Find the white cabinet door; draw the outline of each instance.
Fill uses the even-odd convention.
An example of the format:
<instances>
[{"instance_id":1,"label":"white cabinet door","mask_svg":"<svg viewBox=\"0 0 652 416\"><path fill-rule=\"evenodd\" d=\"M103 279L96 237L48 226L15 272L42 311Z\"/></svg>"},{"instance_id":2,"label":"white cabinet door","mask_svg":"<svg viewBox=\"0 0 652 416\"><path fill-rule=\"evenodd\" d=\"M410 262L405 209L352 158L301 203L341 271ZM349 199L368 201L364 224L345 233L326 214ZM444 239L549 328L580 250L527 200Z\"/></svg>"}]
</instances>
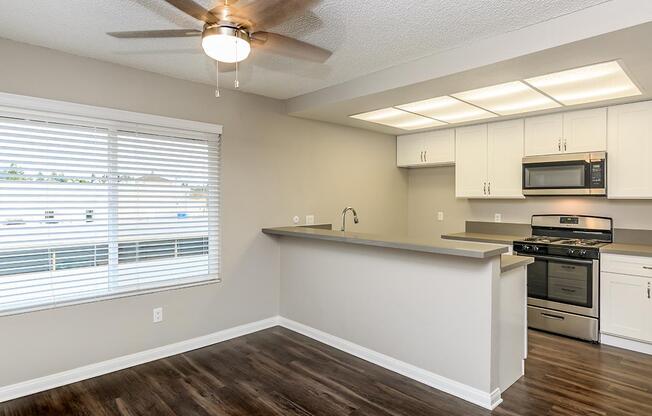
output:
<instances>
[{"instance_id":1,"label":"white cabinet door","mask_svg":"<svg viewBox=\"0 0 652 416\"><path fill-rule=\"evenodd\" d=\"M409 135L397 136L397 167L406 167L415 166L423 163L423 153L424 151L423 138L421 134Z\"/></svg>"},{"instance_id":2,"label":"white cabinet door","mask_svg":"<svg viewBox=\"0 0 652 416\"><path fill-rule=\"evenodd\" d=\"M644 102L608 107L607 163L608 197L616 199L647 199L652 198L652 102Z\"/></svg>"},{"instance_id":3,"label":"white cabinet door","mask_svg":"<svg viewBox=\"0 0 652 416\"><path fill-rule=\"evenodd\" d=\"M456 197L461 198L482 198L486 196L487 178L487 124L472 126L456 129L455 136L456 160L455 167Z\"/></svg>"},{"instance_id":4,"label":"white cabinet door","mask_svg":"<svg viewBox=\"0 0 652 416\"><path fill-rule=\"evenodd\" d=\"M455 129L446 129L423 133L424 137L423 140L425 165L428 166L451 165L455 163Z\"/></svg>"},{"instance_id":5,"label":"white cabinet door","mask_svg":"<svg viewBox=\"0 0 652 416\"><path fill-rule=\"evenodd\" d=\"M522 187L522 166L524 135L524 124L523 119L488 124L487 141L487 153L488 159L487 163L488 197L493 198L523 198Z\"/></svg>"},{"instance_id":6,"label":"white cabinet door","mask_svg":"<svg viewBox=\"0 0 652 416\"><path fill-rule=\"evenodd\" d=\"M531 156L552 154L561 153L563 150L562 144L563 138L563 118L562 114L553 114L543 116L528 118L525 119L524 130L524 152L525 156Z\"/></svg>"},{"instance_id":7,"label":"white cabinet door","mask_svg":"<svg viewBox=\"0 0 652 416\"><path fill-rule=\"evenodd\" d=\"M407 135L397 136L397 167L423 167L428 166L451 165L455 163L455 133L454 129L441 130Z\"/></svg>"},{"instance_id":8,"label":"white cabinet door","mask_svg":"<svg viewBox=\"0 0 652 416\"><path fill-rule=\"evenodd\" d=\"M613 335L618 335L642 341L652 341L652 332L650 316L652 312L652 301L647 294L649 278L606 272L601 273L601 332Z\"/></svg>"},{"instance_id":9,"label":"white cabinet door","mask_svg":"<svg viewBox=\"0 0 652 416\"><path fill-rule=\"evenodd\" d=\"M589 152L606 151L607 143L607 112L606 108L599 108L590 110L576 111L563 114L563 151L567 153Z\"/></svg>"}]
</instances>

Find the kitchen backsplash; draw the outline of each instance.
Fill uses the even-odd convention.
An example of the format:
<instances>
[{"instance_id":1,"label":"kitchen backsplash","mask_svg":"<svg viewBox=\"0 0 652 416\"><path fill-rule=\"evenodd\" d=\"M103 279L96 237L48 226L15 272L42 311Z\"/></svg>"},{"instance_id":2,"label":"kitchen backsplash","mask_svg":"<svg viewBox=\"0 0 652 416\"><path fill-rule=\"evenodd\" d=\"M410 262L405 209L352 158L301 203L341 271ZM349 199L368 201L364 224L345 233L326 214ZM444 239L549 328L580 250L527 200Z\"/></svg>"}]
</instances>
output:
<instances>
[{"instance_id":1,"label":"kitchen backsplash","mask_svg":"<svg viewBox=\"0 0 652 416\"><path fill-rule=\"evenodd\" d=\"M455 194L455 185L454 166L434 168L414 169L409 170L408 187L408 233L412 235L439 235L443 233L459 232L465 230L465 221L493 222L495 213L501 214L502 222L528 224L533 214L578 214L614 217L614 228L652 230L652 200L609 200L605 198L587 197L531 197L520 200L486 200L456 199ZM437 212L444 212L444 221L438 221Z\"/></svg>"}]
</instances>

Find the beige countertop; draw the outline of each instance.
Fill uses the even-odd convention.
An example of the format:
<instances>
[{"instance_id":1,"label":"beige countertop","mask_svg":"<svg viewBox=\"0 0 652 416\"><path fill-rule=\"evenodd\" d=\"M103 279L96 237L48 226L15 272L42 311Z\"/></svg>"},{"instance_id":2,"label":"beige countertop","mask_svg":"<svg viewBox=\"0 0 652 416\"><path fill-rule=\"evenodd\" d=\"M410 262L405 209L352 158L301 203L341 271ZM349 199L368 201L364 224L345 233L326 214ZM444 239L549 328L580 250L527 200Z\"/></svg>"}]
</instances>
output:
<instances>
[{"instance_id":1,"label":"beige countertop","mask_svg":"<svg viewBox=\"0 0 652 416\"><path fill-rule=\"evenodd\" d=\"M488 258L500 255L508 252L508 247L504 245L435 239L416 238L402 235L383 235L349 232L303 227L279 227L275 228L264 228L262 232L269 235L288 236L293 237L314 239L346 243L399 249L420 252L476 258Z\"/></svg>"},{"instance_id":2,"label":"beige countertop","mask_svg":"<svg viewBox=\"0 0 652 416\"><path fill-rule=\"evenodd\" d=\"M613 254L619 254L628 255L643 256L652 257L652 245L637 244L617 243L611 243L600 248L600 253Z\"/></svg>"},{"instance_id":3,"label":"beige countertop","mask_svg":"<svg viewBox=\"0 0 652 416\"><path fill-rule=\"evenodd\" d=\"M519 267L526 266L529 264L534 263L534 258L527 256L520 256L508 254L501 254L501 274L508 271Z\"/></svg>"},{"instance_id":4,"label":"beige countertop","mask_svg":"<svg viewBox=\"0 0 652 416\"><path fill-rule=\"evenodd\" d=\"M525 236L521 235L497 234L489 234L469 232L461 232L459 233L445 234L440 237L443 239L465 241L481 242L499 244L507 244L511 245L513 241L525 238Z\"/></svg>"}]
</instances>

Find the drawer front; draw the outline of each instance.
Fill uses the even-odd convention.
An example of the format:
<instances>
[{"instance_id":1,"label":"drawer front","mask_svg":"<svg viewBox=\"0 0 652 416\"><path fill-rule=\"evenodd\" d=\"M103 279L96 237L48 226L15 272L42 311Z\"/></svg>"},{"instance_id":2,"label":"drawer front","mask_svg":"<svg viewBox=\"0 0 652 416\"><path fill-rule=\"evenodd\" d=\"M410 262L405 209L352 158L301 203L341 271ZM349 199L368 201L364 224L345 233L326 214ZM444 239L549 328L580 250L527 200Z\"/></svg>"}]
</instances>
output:
<instances>
[{"instance_id":1,"label":"drawer front","mask_svg":"<svg viewBox=\"0 0 652 416\"><path fill-rule=\"evenodd\" d=\"M528 306L528 327L560 334L582 339L593 341L598 341L598 319L568 313L555 311L532 306Z\"/></svg>"},{"instance_id":2,"label":"drawer front","mask_svg":"<svg viewBox=\"0 0 652 416\"><path fill-rule=\"evenodd\" d=\"M631 256L627 255L613 254L606 253L601 256L601 270L613 273L623 274L646 277L652 277L652 257Z\"/></svg>"}]
</instances>

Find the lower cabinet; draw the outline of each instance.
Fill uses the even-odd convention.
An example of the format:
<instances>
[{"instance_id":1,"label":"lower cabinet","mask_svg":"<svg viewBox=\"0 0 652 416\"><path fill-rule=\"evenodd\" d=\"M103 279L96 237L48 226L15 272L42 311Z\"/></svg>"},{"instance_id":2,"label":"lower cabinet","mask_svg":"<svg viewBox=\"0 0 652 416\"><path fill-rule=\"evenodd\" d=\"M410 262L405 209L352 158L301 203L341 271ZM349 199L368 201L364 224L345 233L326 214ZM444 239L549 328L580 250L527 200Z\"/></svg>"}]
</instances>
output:
<instances>
[{"instance_id":1,"label":"lower cabinet","mask_svg":"<svg viewBox=\"0 0 652 416\"><path fill-rule=\"evenodd\" d=\"M652 278L649 273L652 269L652 258L643 258L634 256L612 255L604 255L603 268L601 275L601 293L600 297L601 333L619 336L642 342L652 343Z\"/></svg>"},{"instance_id":2,"label":"lower cabinet","mask_svg":"<svg viewBox=\"0 0 652 416\"><path fill-rule=\"evenodd\" d=\"M650 286L652 279L643 277L603 272L601 279L601 332L648 342L652 342L652 302L647 296L647 291Z\"/></svg>"}]
</instances>

